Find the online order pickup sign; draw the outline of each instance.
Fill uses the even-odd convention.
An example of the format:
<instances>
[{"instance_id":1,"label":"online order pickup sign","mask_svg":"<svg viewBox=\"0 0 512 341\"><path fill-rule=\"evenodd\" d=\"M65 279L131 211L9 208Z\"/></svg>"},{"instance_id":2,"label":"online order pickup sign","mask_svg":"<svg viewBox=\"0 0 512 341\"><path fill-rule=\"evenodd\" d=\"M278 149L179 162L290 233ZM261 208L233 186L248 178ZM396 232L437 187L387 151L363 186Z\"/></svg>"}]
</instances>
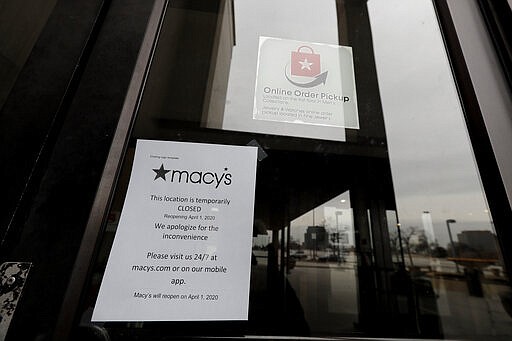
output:
<instances>
[{"instance_id":1,"label":"online order pickup sign","mask_svg":"<svg viewBox=\"0 0 512 341\"><path fill-rule=\"evenodd\" d=\"M265 37L260 37L254 103L253 118L259 120L274 121L358 129L359 125L352 51L350 47Z\"/></svg>"},{"instance_id":2,"label":"online order pickup sign","mask_svg":"<svg viewBox=\"0 0 512 341\"><path fill-rule=\"evenodd\" d=\"M94 310L92 321L176 321L209 320L248 320L248 308L257 148L252 147L177 142L138 140L130 180L122 213Z\"/></svg>"}]
</instances>

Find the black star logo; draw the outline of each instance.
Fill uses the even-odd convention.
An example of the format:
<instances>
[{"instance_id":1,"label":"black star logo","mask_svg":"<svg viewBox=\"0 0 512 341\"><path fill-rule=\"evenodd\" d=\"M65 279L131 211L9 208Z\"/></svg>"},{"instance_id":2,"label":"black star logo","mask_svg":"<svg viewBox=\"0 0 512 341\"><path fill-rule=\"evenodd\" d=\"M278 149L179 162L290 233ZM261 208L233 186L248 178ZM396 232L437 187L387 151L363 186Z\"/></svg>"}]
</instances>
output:
<instances>
[{"instance_id":1,"label":"black star logo","mask_svg":"<svg viewBox=\"0 0 512 341\"><path fill-rule=\"evenodd\" d=\"M153 169L153 170L156 174L155 178L153 179L155 180L159 178L162 178L165 182L166 180L165 175L171 170L165 170L162 163L159 169Z\"/></svg>"}]
</instances>

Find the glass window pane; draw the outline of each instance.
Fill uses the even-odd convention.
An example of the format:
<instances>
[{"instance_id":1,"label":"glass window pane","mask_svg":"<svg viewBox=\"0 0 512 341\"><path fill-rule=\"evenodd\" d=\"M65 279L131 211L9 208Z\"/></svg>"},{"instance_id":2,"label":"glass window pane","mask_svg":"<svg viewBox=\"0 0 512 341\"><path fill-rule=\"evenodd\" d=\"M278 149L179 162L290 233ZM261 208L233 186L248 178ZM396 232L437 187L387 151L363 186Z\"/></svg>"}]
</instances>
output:
<instances>
[{"instance_id":1,"label":"glass window pane","mask_svg":"<svg viewBox=\"0 0 512 341\"><path fill-rule=\"evenodd\" d=\"M453 78L444 48L432 3L428 1L411 2L370 0L368 4L372 28L378 77L386 126L394 188L408 268L413 277L428 279L437 301L437 312L446 338L492 338L497 334L507 338L512 334L512 323L501 300L509 287L503 271L503 265L495 233L478 173ZM420 308L426 315L434 303L420 301ZM392 45L388 37L393 37Z\"/></svg>"},{"instance_id":2,"label":"glass window pane","mask_svg":"<svg viewBox=\"0 0 512 341\"><path fill-rule=\"evenodd\" d=\"M509 286L485 198L432 2L396 0L340 1L331 0L199 1L171 1L165 12L126 155L84 307L84 317L92 309L124 200L137 138L148 139L259 146L252 249L249 321L172 322L108 322L101 326L115 339L138 339L162 335L222 336L239 335L351 336L485 339L512 336L511 317L506 311ZM357 102L357 126L257 119L255 112L258 74L265 65L261 63L262 44L269 36L274 44L285 46L286 56L266 64L284 70L275 77L286 84L272 100L287 101L303 96L305 87L311 86L303 107L312 112L309 99L326 92L332 81L345 92L351 84L331 70L347 71L347 64L353 65L355 95L349 99ZM350 47L350 62L336 54L336 63L325 63L325 55L312 50L329 45L332 49ZM311 48L295 80L289 81L293 71L286 63L304 45ZM329 79L323 83L304 71L320 60L324 63L316 72L329 69ZM345 104L330 112L348 117ZM297 42L295 50L287 48Z\"/></svg>"}]
</instances>

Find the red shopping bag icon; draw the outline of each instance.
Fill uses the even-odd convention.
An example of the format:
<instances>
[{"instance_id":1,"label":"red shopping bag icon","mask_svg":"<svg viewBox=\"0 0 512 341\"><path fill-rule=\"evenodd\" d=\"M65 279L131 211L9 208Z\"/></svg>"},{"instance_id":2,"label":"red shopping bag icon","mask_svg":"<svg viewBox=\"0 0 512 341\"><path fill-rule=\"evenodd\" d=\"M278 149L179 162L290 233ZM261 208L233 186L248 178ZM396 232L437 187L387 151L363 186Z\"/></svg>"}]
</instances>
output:
<instances>
[{"instance_id":1,"label":"red shopping bag icon","mask_svg":"<svg viewBox=\"0 0 512 341\"><path fill-rule=\"evenodd\" d=\"M296 51L291 51L291 75L298 76L307 76L312 77L317 76L320 72L320 54L315 54L312 48L308 46L300 46ZM309 49L310 53L301 52L302 49Z\"/></svg>"}]
</instances>

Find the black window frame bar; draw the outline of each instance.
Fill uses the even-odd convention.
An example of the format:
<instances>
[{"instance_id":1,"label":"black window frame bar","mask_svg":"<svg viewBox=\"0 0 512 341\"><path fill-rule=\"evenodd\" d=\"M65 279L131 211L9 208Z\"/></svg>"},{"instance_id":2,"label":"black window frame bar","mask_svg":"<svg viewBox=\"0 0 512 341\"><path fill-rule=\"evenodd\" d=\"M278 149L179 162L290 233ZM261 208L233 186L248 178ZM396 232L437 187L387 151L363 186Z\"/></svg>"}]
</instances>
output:
<instances>
[{"instance_id":1,"label":"black window frame bar","mask_svg":"<svg viewBox=\"0 0 512 341\"><path fill-rule=\"evenodd\" d=\"M155 0L146 30L120 116L101 178L77 255L54 332L53 339L60 340L68 340L77 321L77 314L83 297L84 287L91 273L94 260L98 250L98 240L102 233L116 186L128 144L130 135L140 103L156 46L158 41L158 37L169 0Z\"/></svg>"},{"instance_id":2,"label":"black window frame bar","mask_svg":"<svg viewBox=\"0 0 512 341\"><path fill-rule=\"evenodd\" d=\"M508 83L509 90L512 94L512 9L507 0L477 0L484 20L491 39L493 43Z\"/></svg>"}]
</instances>

